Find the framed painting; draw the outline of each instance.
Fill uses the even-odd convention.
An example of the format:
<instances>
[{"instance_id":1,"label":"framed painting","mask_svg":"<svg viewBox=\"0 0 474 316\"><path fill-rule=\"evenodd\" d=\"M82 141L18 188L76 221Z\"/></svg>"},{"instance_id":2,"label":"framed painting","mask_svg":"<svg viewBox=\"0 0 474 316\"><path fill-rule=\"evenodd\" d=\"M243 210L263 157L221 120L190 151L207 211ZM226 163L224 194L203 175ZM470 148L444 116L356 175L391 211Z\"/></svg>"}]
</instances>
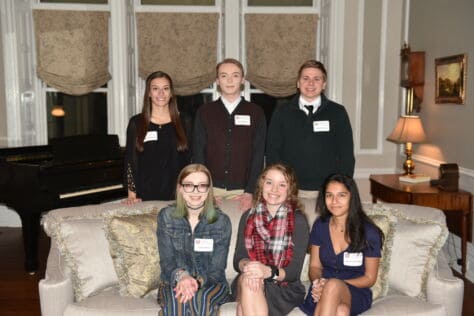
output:
<instances>
[{"instance_id":1,"label":"framed painting","mask_svg":"<svg viewBox=\"0 0 474 316\"><path fill-rule=\"evenodd\" d=\"M466 54L459 54L461 55L456 55L435 59L435 103L444 103L465 104L465 91L467 74L466 63Z\"/></svg>"}]
</instances>

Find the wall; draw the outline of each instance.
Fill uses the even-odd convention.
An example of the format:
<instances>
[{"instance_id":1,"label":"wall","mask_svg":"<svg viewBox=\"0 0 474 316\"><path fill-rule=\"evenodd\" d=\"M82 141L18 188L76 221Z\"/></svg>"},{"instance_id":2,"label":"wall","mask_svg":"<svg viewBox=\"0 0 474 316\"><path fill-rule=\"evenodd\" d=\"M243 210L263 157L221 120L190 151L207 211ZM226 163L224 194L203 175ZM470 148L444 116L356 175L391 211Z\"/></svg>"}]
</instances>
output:
<instances>
[{"instance_id":1,"label":"wall","mask_svg":"<svg viewBox=\"0 0 474 316\"><path fill-rule=\"evenodd\" d=\"M344 36L343 59L343 84L342 102L348 111L353 129L354 135L356 162L356 179L366 179L370 174L379 173L391 173L395 172L397 146L385 140L386 136L391 132L400 111L401 103L399 80L399 54L402 41L403 17L403 1L356 0L345 2Z\"/></svg>"},{"instance_id":2,"label":"wall","mask_svg":"<svg viewBox=\"0 0 474 316\"><path fill-rule=\"evenodd\" d=\"M5 93L4 89L0 89L0 148L8 146L7 137L7 129L6 114ZM5 86L4 80L5 80L4 76L3 45L3 40L0 40L0 88ZM3 36L2 28L0 23L0 33Z\"/></svg>"},{"instance_id":3,"label":"wall","mask_svg":"<svg viewBox=\"0 0 474 316\"><path fill-rule=\"evenodd\" d=\"M412 0L410 6L409 37L409 43L413 51L425 51L425 77L424 98L420 114L429 143L416 146L414 150L415 154L416 170L437 179L439 164L444 162L457 163L460 168L460 187L467 191L474 192L474 139L474 126L473 122L474 114L474 71L472 67L474 59L474 43L472 39L474 3L472 0ZM467 53L467 80L465 104L435 104L435 58ZM474 275L473 269L469 267L474 258L472 243L468 247L468 278L473 279ZM459 254L459 238L454 237L454 244ZM399 157L400 163L403 157ZM452 245L453 240L449 239Z\"/></svg>"},{"instance_id":4,"label":"wall","mask_svg":"<svg viewBox=\"0 0 474 316\"><path fill-rule=\"evenodd\" d=\"M414 151L418 162L416 169L437 178L438 174L438 164L444 162L457 163L461 170L460 187L474 193L474 137L474 126L473 122L474 114L474 73L472 69L472 63L474 55L474 41L472 41L472 31L474 27L474 21L471 16L474 11L474 2L470 0L456 0L456 5L447 0L411 0L409 43L413 51L425 51L426 56L425 65L425 79L424 98L420 114L429 143L416 146ZM452 104L435 104L435 58L465 53L468 55L466 96L464 105ZM431 10L426 10L428 5Z\"/></svg>"},{"instance_id":5,"label":"wall","mask_svg":"<svg viewBox=\"0 0 474 316\"><path fill-rule=\"evenodd\" d=\"M472 69L472 63L474 56L474 41L472 41L472 31L474 27L474 21L471 16L474 11L474 2L470 0L456 0L454 6L452 1L446 0L417 0L411 2L410 33L410 43L412 50L426 51L425 80L424 99L420 115L430 143L421 146L416 150L416 154L436 160L456 163L467 171L474 172L474 137L474 125L471 121L474 117L474 73ZM467 74L466 101L464 105L450 104L435 104L435 58L443 57L465 53L468 55ZM429 6L429 10L425 9Z\"/></svg>"}]
</instances>

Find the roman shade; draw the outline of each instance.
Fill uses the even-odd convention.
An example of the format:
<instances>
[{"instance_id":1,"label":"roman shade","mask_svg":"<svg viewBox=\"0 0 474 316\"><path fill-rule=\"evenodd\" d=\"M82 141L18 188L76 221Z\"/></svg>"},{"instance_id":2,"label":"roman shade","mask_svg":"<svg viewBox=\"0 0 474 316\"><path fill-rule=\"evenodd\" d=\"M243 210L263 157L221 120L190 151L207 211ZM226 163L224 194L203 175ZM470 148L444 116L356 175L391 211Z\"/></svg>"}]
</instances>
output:
<instances>
[{"instance_id":1,"label":"roman shade","mask_svg":"<svg viewBox=\"0 0 474 316\"><path fill-rule=\"evenodd\" d=\"M108 46L108 30L109 12L53 10L33 10L37 58L37 76L48 85L64 93L72 95L79 95L86 94L106 84L111 78L108 69L109 55Z\"/></svg>"}]
</instances>

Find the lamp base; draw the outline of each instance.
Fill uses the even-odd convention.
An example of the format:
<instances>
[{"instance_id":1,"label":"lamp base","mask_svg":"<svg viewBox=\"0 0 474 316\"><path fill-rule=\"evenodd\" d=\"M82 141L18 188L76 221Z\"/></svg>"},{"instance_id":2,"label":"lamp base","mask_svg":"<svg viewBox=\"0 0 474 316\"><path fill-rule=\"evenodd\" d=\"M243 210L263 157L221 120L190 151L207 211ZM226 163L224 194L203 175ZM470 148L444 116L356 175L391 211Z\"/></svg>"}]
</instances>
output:
<instances>
[{"instance_id":1,"label":"lamp base","mask_svg":"<svg viewBox=\"0 0 474 316\"><path fill-rule=\"evenodd\" d=\"M419 183L428 182L432 179L430 177L425 175L419 174L412 174L408 175L404 175L399 177L399 181L403 182L412 183Z\"/></svg>"}]
</instances>

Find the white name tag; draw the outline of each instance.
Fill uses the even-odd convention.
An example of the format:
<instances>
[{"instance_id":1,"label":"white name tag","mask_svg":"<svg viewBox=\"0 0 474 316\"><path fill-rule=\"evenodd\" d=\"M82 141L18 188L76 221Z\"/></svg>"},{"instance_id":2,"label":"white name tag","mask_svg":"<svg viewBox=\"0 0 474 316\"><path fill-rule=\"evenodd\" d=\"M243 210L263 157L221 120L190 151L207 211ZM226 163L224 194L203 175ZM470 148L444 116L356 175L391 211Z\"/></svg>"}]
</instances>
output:
<instances>
[{"instance_id":1,"label":"white name tag","mask_svg":"<svg viewBox=\"0 0 474 316\"><path fill-rule=\"evenodd\" d=\"M153 141L157 141L158 139L158 135L157 131L148 131L144 139L144 142Z\"/></svg>"},{"instance_id":2,"label":"white name tag","mask_svg":"<svg viewBox=\"0 0 474 316\"><path fill-rule=\"evenodd\" d=\"M250 126L251 124L250 116L248 115L235 115L234 118L234 124L237 126Z\"/></svg>"},{"instance_id":3,"label":"white name tag","mask_svg":"<svg viewBox=\"0 0 474 316\"><path fill-rule=\"evenodd\" d=\"M194 241L194 251L197 252L212 252L213 250L213 239L206 239L196 238Z\"/></svg>"},{"instance_id":4,"label":"white name tag","mask_svg":"<svg viewBox=\"0 0 474 316\"><path fill-rule=\"evenodd\" d=\"M330 130L330 122L326 120L327 121L313 121L313 132L329 132Z\"/></svg>"},{"instance_id":5,"label":"white name tag","mask_svg":"<svg viewBox=\"0 0 474 316\"><path fill-rule=\"evenodd\" d=\"M361 252L355 253L344 252L344 265L347 266L351 266L353 267L360 266L362 265L363 255Z\"/></svg>"}]
</instances>

